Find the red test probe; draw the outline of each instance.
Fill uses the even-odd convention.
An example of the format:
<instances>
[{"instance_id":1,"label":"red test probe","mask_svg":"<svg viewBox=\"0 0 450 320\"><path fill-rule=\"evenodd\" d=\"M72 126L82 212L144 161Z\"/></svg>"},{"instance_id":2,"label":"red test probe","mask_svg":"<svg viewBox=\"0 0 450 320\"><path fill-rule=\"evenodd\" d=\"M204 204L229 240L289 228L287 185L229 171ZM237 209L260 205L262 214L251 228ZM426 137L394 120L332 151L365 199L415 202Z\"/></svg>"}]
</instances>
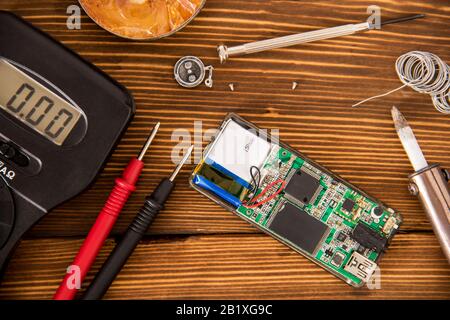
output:
<instances>
[{"instance_id":1,"label":"red test probe","mask_svg":"<svg viewBox=\"0 0 450 320\"><path fill-rule=\"evenodd\" d=\"M122 177L116 179L114 188L110 194L103 208L99 214L87 237L81 247L71 266L67 269L67 273L54 296L53 300L71 300L75 298L76 293L93 263L101 248L113 227L121 211L128 199L130 195L136 188L135 186L143 168L144 164L142 160L147 150L151 144L161 124L158 122L153 129L151 133L137 158L133 158L123 172Z\"/></svg>"}]
</instances>

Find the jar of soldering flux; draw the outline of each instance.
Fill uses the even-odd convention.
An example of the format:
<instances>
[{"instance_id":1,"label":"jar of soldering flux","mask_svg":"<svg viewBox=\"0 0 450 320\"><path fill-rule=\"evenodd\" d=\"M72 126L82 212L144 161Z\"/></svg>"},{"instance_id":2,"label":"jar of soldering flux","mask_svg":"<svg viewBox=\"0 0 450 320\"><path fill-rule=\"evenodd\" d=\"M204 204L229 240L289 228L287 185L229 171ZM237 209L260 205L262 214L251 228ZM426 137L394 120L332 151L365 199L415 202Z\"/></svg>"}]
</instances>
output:
<instances>
[{"instance_id":1,"label":"jar of soldering flux","mask_svg":"<svg viewBox=\"0 0 450 320\"><path fill-rule=\"evenodd\" d=\"M79 2L89 17L106 30L120 37L136 40L153 40L168 36L180 30L188 24L200 11L207 0L79 0Z\"/></svg>"}]
</instances>

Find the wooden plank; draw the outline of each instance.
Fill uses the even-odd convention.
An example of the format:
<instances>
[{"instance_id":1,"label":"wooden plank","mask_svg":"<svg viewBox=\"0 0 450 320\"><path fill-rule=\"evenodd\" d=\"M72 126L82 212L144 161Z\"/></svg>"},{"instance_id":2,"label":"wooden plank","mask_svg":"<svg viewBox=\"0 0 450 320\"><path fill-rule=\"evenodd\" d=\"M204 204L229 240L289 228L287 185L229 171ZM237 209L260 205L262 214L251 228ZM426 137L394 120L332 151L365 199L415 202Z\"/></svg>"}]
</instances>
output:
<instances>
[{"instance_id":1,"label":"wooden plank","mask_svg":"<svg viewBox=\"0 0 450 320\"><path fill-rule=\"evenodd\" d=\"M381 263L381 289L356 289L351 287L272 238L262 235L218 235L159 238L147 240L140 245L108 293L106 298L111 299L294 299L355 299L450 299L450 268L442 254L434 236L428 234L406 235L402 234L397 236ZM0 299L46 299L51 297L62 277L64 271L81 243L80 240L39 239L22 241L9 267L0 289ZM113 246L113 241L108 241L88 279L88 283L99 266Z\"/></svg>"},{"instance_id":2,"label":"wooden plank","mask_svg":"<svg viewBox=\"0 0 450 320\"><path fill-rule=\"evenodd\" d=\"M427 19L385 27L381 30L232 59L225 65L219 65L215 49L218 43L236 44L365 20L367 2L354 0L340 1L230 1L208 0L204 9L190 25L173 36L156 41L130 42L111 35L100 28L83 14L81 30L68 30L65 25L67 17L65 9L74 2L67 0L28 1L3 0L0 8L12 10L57 38L127 86L134 94L137 105L137 114L131 126L96 184L86 193L56 210L28 234L32 237L51 236L80 236L87 232L113 183L114 178L126 164L130 157L136 155L149 130L156 120L162 120L162 128L147 160L148 164L140 183L141 191L133 197L115 231L122 230L141 205L145 192L152 189L160 179L172 170L171 151L178 142L171 138L175 129L186 129L194 136L194 121L202 121L204 129L215 128L229 111L239 113L262 127L280 130L281 139L396 209L405 215L404 231L430 230L430 226L416 199L407 193L407 177L411 168L395 134L389 113L390 107L395 103L411 122L430 162L440 162L449 168L450 162L448 157L450 118L435 111L428 96L405 89L388 97L374 101L357 109L350 108L351 104L368 96L384 92L400 85L394 70L395 58L405 52L418 49L431 51L450 62L449 8L440 1L398 3L392 0L374 2L382 7L383 16L387 18L419 12L427 14ZM181 234L231 232L256 232L250 226L222 210L189 188L186 178L191 167L185 169L176 192L150 234ZM201 87L191 90L180 88L172 78L172 68L177 58L190 54L196 55L216 67L214 88ZM291 81L298 81L300 85L295 91L291 90ZM230 92L228 85L235 83L235 92Z\"/></svg>"},{"instance_id":3,"label":"wooden plank","mask_svg":"<svg viewBox=\"0 0 450 320\"><path fill-rule=\"evenodd\" d=\"M449 168L450 118L435 111L428 96L406 89L355 109L349 107L355 102L400 86L393 64L400 54L413 50L431 51L450 62L450 7L441 0L415 1L374 0L370 4L381 5L383 17L388 18L414 13L425 13L428 18L409 23L387 26L381 30L232 59L225 65L219 65L215 48L220 42L232 45L365 20L367 2L362 0L326 1L238 0L209 0L199 16L185 29L170 37L155 41L133 42L120 39L104 31L83 14L81 30L67 30L66 25L66 8L76 2L69 0L3 0L0 9L12 10L52 35L127 86L133 93L138 108L135 119L97 181L87 192L56 209L29 233L14 257L0 288L0 299L50 298L61 277L95 218L116 177L131 157L137 154L152 125L159 119L163 124L146 162L147 166L139 184L140 189L132 198L114 231L115 236L124 229L139 208L145 195L173 168L171 153L178 141L171 136L176 130L184 129L195 137L194 121L202 121L203 129L216 128L228 112L238 113L263 128L278 129L282 140L402 213L405 221L390 250L383 260L381 290L353 289L269 237L261 234L245 222L222 209L189 188L187 181L192 165L182 171L175 194L148 233L152 236L141 245L107 296L112 299L139 298L231 298L378 299L411 298L450 299L450 270L441 253L426 217L415 198L407 193L407 175L411 173L411 168L393 129L388 109L395 103L412 124L428 159ZM172 78L172 69L177 59L185 55L196 55L216 67L214 88L199 87L191 90L180 88ZM99 260L103 260L114 243L110 239ZM296 91L290 90L292 81L300 82ZM235 92L229 92L228 83L235 83ZM75 239L53 238L70 236Z\"/></svg>"}]
</instances>

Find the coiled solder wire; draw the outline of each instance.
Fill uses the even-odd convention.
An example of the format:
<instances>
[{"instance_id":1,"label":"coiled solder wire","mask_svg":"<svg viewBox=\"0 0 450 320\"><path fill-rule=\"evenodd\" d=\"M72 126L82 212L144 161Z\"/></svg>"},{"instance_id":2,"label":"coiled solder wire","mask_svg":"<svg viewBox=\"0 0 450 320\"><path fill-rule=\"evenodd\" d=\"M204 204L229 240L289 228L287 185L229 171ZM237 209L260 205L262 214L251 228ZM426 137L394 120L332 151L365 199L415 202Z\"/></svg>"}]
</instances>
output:
<instances>
[{"instance_id":1,"label":"coiled solder wire","mask_svg":"<svg viewBox=\"0 0 450 320\"><path fill-rule=\"evenodd\" d=\"M400 79L404 85L397 88L386 93L369 98L357 103L353 107L357 106L373 99L388 95L407 86L418 92L430 95L434 105L437 110L443 113L450 114L450 67L441 59L432 53L419 51L411 51L399 57L395 64L396 71Z\"/></svg>"}]
</instances>

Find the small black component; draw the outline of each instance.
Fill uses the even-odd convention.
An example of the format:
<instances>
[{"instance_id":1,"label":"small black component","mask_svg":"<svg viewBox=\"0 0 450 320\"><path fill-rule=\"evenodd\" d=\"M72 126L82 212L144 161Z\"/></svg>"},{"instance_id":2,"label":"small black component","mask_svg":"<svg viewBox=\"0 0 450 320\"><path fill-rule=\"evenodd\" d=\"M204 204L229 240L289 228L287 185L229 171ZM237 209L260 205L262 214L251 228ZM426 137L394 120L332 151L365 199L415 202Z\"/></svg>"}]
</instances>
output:
<instances>
[{"instance_id":1,"label":"small black component","mask_svg":"<svg viewBox=\"0 0 450 320\"><path fill-rule=\"evenodd\" d=\"M345 257L342 253L338 252L336 252L336 253L333 257L331 263L337 267L340 267L342 264L345 258Z\"/></svg>"},{"instance_id":2,"label":"small black component","mask_svg":"<svg viewBox=\"0 0 450 320\"><path fill-rule=\"evenodd\" d=\"M387 245L388 239L382 236L374 230L362 223L358 223L352 233L352 238L361 245L365 247L373 250L379 253L384 250Z\"/></svg>"},{"instance_id":3,"label":"small black component","mask_svg":"<svg viewBox=\"0 0 450 320\"><path fill-rule=\"evenodd\" d=\"M343 202L342 208L346 211L350 213L352 212L355 205L355 202L353 200L349 199L345 199L344 204Z\"/></svg>"},{"instance_id":4,"label":"small black component","mask_svg":"<svg viewBox=\"0 0 450 320\"><path fill-rule=\"evenodd\" d=\"M317 191L320 186L319 180L302 170L298 170L291 178L288 183L285 189L285 193L290 197L299 201L302 203L306 204L310 203Z\"/></svg>"},{"instance_id":5,"label":"small black component","mask_svg":"<svg viewBox=\"0 0 450 320\"><path fill-rule=\"evenodd\" d=\"M0 178L0 212L1 210L0 219L0 250L9 238L14 225L15 215L15 206L13 196L11 190L8 186L6 182L3 178Z\"/></svg>"},{"instance_id":6,"label":"small black component","mask_svg":"<svg viewBox=\"0 0 450 320\"><path fill-rule=\"evenodd\" d=\"M356 251L362 255L364 255L364 254L366 250L366 248L364 246L360 245L359 245Z\"/></svg>"},{"instance_id":7,"label":"small black component","mask_svg":"<svg viewBox=\"0 0 450 320\"><path fill-rule=\"evenodd\" d=\"M22 167L25 167L29 165L29 161L28 157L24 154L17 148L9 143L4 142L0 141L0 155L2 155L7 159Z\"/></svg>"},{"instance_id":8,"label":"small black component","mask_svg":"<svg viewBox=\"0 0 450 320\"><path fill-rule=\"evenodd\" d=\"M383 215L383 210L380 206L376 206L378 207L375 207L373 212L376 217L381 217L382 213Z\"/></svg>"},{"instance_id":9,"label":"small black component","mask_svg":"<svg viewBox=\"0 0 450 320\"><path fill-rule=\"evenodd\" d=\"M347 245L342 245L342 247L341 248L346 251L348 249Z\"/></svg>"},{"instance_id":10,"label":"small black component","mask_svg":"<svg viewBox=\"0 0 450 320\"><path fill-rule=\"evenodd\" d=\"M282 209L277 213L271 222L269 228L271 231L307 252L311 254L315 252L317 246L321 241L330 228L327 225L300 209L289 203L286 203Z\"/></svg>"},{"instance_id":11,"label":"small black component","mask_svg":"<svg viewBox=\"0 0 450 320\"><path fill-rule=\"evenodd\" d=\"M339 241L343 242L347 239L347 235L343 232L341 232L337 235L336 239Z\"/></svg>"},{"instance_id":12,"label":"small black component","mask_svg":"<svg viewBox=\"0 0 450 320\"><path fill-rule=\"evenodd\" d=\"M325 251L325 255L328 256L332 256L333 252L334 251L330 248L327 248Z\"/></svg>"}]
</instances>

